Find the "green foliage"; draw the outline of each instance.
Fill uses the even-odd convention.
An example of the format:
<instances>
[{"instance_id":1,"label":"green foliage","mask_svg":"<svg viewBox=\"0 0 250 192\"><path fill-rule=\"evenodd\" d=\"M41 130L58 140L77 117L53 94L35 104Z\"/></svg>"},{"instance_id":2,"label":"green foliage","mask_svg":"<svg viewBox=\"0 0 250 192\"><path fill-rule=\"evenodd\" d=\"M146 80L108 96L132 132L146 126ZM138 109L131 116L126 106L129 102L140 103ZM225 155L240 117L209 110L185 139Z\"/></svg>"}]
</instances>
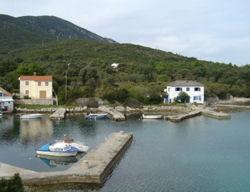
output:
<instances>
[{"instance_id":1,"label":"green foliage","mask_svg":"<svg viewBox=\"0 0 250 192\"><path fill-rule=\"evenodd\" d=\"M129 91L127 89L123 88L119 88L119 89L110 90L105 93L103 97L103 99L105 99L112 103L115 103L113 102L117 101L121 103L124 103L129 96Z\"/></svg>"},{"instance_id":2,"label":"green foliage","mask_svg":"<svg viewBox=\"0 0 250 192\"><path fill-rule=\"evenodd\" d=\"M24 192L24 188L22 182L22 181L18 173L16 174L9 179L1 179L0 182L0 191L3 192Z\"/></svg>"},{"instance_id":3,"label":"green foliage","mask_svg":"<svg viewBox=\"0 0 250 192\"><path fill-rule=\"evenodd\" d=\"M180 101L181 103L185 103L186 100L189 96L187 93L182 91L182 92L179 93Z\"/></svg>"},{"instance_id":4,"label":"green foliage","mask_svg":"<svg viewBox=\"0 0 250 192\"><path fill-rule=\"evenodd\" d=\"M44 44L44 47L37 46L12 52L7 55L0 57L0 72L2 75L0 78L0 85L4 85L7 90L12 90L19 87L19 83L17 79L20 74L31 75L35 70L39 74L49 74L53 75L53 80L54 90L58 97L60 104L68 103L79 97L91 97L95 96L105 98L113 103L117 101L123 103L129 98L133 98L140 102L145 104L156 103L161 103L163 99L161 95L168 82L175 80L195 80L205 84L205 97L216 96L222 99L226 98L228 93L234 96L241 96L250 97L250 65L239 67L234 65L201 61L194 58L189 58L171 53L130 44L111 44L94 42L77 39L71 39L54 43ZM67 101L65 101L65 94L66 70L67 72L67 88L68 92ZM119 64L118 70L114 71L110 65L115 62ZM118 94L123 87L127 92L122 93L124 97ZM4 67L7 62L10 66L6 69ZM72 64L67 67L68 62Z\"/></svg>"}]
</instances>

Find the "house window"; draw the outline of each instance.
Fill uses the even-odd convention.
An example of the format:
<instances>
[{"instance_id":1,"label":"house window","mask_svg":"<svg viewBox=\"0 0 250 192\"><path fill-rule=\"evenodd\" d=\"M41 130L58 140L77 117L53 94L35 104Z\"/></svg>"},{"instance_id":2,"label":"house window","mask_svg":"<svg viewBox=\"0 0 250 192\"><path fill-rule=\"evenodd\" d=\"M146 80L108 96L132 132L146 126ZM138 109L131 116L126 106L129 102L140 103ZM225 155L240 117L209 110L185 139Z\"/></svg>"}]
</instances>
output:
<instances>
[{"instance_id":1,"label":"house window","mask_svg":"<svg viewBox=\"0 0 250 192\"><path fill-rule=\"evenodd\" d=\"M0 92L0 96L3 96L3 94L4 93Z\"/></svg>"},{"instance_id":2,"label":"house window","mask_svg":"<svg viewBox=\"0 0 250 192\"><path fill-rule=\"evenodd\" d=\"M201 101L201 96L199 96L199 101Z\"/></svg>"},{"instance_id":3,"label":"house window","mask_svg":"<svg viewBox=\"0 0 250 192\"><path fill-rule=\"evenodd\" d=\"M29 81L25 81L25 85L28 86L29 85Z\"/></svg>"},{"instance_id":4,"label":"house window","mask_svg":"<svg viewBox=\"0 0 250 192\"><path fill-rule=\"evenodd\" d=\"M25 90L25 94L28 95L29 95L29 90Z\"/></svg>"},{"instance_id":5,"label":"house window","mask_svg":"<svg viewBox=\"0 0 250 192\"><path fill-rule=\"evenodd\" d=\"M178 87L177 88L176 86L175 91L182 91L182 88Z\"/></svg>"},{"instance_id":6,"label":"house window","mask_svg":"<svg viewBox=\"0 0 250 192\"><path fill-rule=\"evenodd\" d=\"M200 88L199 87L195 87L194 90L195 91L200 91Z\"/></svg>"},{"instance_id":7,"label":"house window","mask_svg":"<svg viewBox=\"0 0 250 192\"><path fill-rule=\"evenodd\" d=\"M170 88L168 88L168 92L170 92Z\"/></svg>"},{"instance_id":8,"label":"house window","mask_svg":"<svg viewBox=\"0 0 250 192\"><path fill-rule=\"evenodd\" d=\"M47 87L49 83L47 82L45 84Z\"/></svg>"},{"instance_id":9,"label":"house window","mask_svg":"<svg viewBox=\"0 0 250 192\"><path fill-rule=\"evenodd\" d=\"M202 98L199 96L194 96L193 98L194 102L196 100L200 100Z\"/></svg>"},{"instance_id":10,"label":"house window","mask_svg":"<svg viewBox=\"0 0 250 192\"><path fill-rule=\"evenodd\" d=\"M186 91L190 91L190 88L188 87L187 86Z\"/></svg>"},{"instance_id":11,"label":"house window","mask_svg":"<svg viewBox=\"0 0 250 192\"><path fill-rule=\"evenodd\" d=\"M38 85L39 86L41 86L41 82L39 80Z\"/></svg>"}]
</instances>

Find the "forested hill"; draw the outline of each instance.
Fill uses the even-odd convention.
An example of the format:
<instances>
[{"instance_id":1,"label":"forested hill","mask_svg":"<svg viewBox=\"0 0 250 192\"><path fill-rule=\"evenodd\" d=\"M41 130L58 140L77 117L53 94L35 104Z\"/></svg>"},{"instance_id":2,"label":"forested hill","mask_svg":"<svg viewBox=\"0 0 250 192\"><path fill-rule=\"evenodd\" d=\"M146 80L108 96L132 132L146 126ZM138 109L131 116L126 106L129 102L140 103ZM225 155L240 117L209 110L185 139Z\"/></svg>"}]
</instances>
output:
<instances>
[{"instance_id":1,"label":"forested hill","mask_svg":"<svg viewBox=\"0 0 250 192\"><path fill-rule=\"evenodd\" d=\"M6 15L0 15L0 54L3 54L14 49L20 48L25 46L29 46L35 44L42 44L47 42L56 41L63 39L77 38L89 40L93 41L102 42L113 43L114 41L110 39L104 38L96 34L75 25L74 24L54 16L32 16L14 17Z\"/></svg>"},{"instance_id":2,"label":"forested hill","mask_svg":"<svg viewBox=\"0 0 250 192\"><path fill-rule=\"evenodd\" d=\"M106 98L110 100L122 97L118 100L122 102L131 97L145 103L159 102L163 101L160 97L164 88L170 81L183 79L196 80L205 84L206 88L206 97L213 96L217 96L221 98L226 98L228 93L234 96L241 96L250 97L250 65L239 67L235 65L203 61L149 48L131 44L112 44L95 42L77 39L71 39L58 42L39 45L33 47L12 52L0 58L0 85L11 91L18 88L18 76L32 74L35 70L39 75L48 74L53 75L55 92L57 93L61 102L64 102L65 73L68 71L68 81L69 99L73 100L78 97L84 97L96 96ZM117 70L112 69L111 64L115 62L120 64Z\"/></svg>"}]
</instances>

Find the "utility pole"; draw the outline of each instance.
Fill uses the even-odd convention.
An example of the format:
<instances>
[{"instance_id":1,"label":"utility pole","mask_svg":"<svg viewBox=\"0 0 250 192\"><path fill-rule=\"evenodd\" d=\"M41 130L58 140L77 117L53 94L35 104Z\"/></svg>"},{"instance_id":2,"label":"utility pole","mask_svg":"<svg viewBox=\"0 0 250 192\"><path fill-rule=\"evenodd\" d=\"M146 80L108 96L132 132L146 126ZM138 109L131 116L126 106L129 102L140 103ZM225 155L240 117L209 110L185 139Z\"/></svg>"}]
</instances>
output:
<instances>
[{"instance_id":1,"label":"utility pole","mask_svg":"<svg viewBox=\"0 0 250 192\"><path fill-rule=\"evenodd\" d=\"M67 66L66 73L66 77L65 90L65 103L67 100L67 75L68 69L70 65L70 63L68 63Z\"/></svg>"}]
</instances>

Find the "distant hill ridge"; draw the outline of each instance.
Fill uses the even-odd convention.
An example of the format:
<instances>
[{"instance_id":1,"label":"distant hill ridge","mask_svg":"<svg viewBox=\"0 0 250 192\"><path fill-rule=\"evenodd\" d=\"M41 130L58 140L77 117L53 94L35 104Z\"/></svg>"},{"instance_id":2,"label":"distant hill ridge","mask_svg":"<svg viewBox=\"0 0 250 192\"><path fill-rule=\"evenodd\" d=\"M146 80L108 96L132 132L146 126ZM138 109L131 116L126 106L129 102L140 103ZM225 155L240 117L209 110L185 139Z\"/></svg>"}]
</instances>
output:
<instances>
[{"instance_id":1,"label":"distant hill ridge","mask_svg":"<svg viewBox=\"0 0 250 192\"><path fill-rule=\"evenodd\" d=\"M108 38L104 38L100 36L63 19L53 16L31 16L13 17L8 15L4 15L0 14L0 52L2 54L14 49L24 47L35 44L42 43L57 41L64 39L76 38L88 40L97 42L114 43L115 41Z\"/></svg>"}]
</instances>

